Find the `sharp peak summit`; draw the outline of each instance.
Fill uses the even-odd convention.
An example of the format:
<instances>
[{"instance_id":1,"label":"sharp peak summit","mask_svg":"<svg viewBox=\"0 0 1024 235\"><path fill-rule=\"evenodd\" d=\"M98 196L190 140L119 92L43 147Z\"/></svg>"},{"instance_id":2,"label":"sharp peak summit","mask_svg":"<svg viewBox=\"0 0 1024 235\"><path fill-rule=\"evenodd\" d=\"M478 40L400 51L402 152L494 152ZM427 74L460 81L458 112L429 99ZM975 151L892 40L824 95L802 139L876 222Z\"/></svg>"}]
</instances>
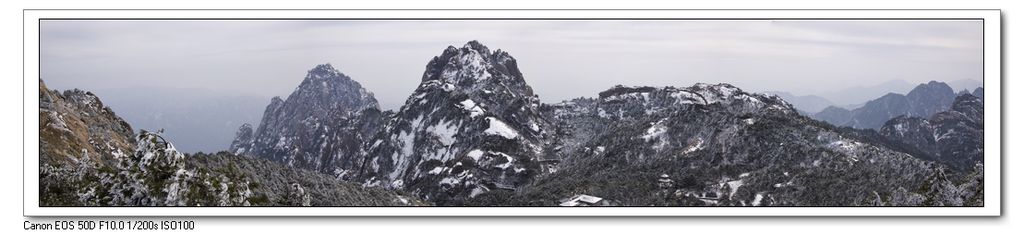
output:
<instances>
[{"instance_id":1,"label":"sharp peak summit","mask_svg":"<svg viewBox=\"0 0 1024 235\"><path fill-rule=\"evenodd\" d=\"M432 58L426 68L420 84L430 86L431 80L461 86L474 86L479 83L488 86L498 83L511 84L524 87L520 90L529 90L514 58L506 52L500 50L492 51L477 40L471 40L461 47L449 46L439 55ZM532 90L525 93L532 94Z\"/></svg>"},{"instance_id":2,"label":"sharp peak summit","mask_svg":"<svg viewBox=\"0 0 1024 235\"><path fill-rule=\"evenodd\" d=\"M957 92L951 88L947 83L933 80L926 83L922 83L918 85L913 89L905 95L912 96L918 95L918 93L933 92L939 92L953 94Z\"/></svg>"},{"instance_id":3,"label":"sharp peak summit","mask_svg":"<svg viewBox=\"0 0 1024 235\"><path fill-rule=\"evenodd\" d=\"M325 63L323 64L319 64L314 67L311 71L331 71L338 70L330 63Z\"/></svg>"},{"instance_id":4,"label":"sharp peak summit","mask_svg":"<svg viewBox=\"0 0 1024 235\"><path fill-rule=\"evenodd\" d=\"M308 70L306 75L299 84L287 98L283 100L279 97L272 98L271 102L271 106L280 103L288 102L293 99L306 100L298 97L335 97L329 99L319 98L315 98L324 102L336 102L336 99L342 99L350 101L355 100L365 100L376 106L376 100L371 92L366 91L359 82L341 72L330 63L316 64L312 69Z\"/></svg>"},{"instance_id":5,"label":"sharp peak summit","mask_svg":"<svg viewBox=\"0 0 1024 235\"><path fill-rule=\"evenodd\" d=\"M944 82L932 80L930 81L925 83L921 83L914 87L916 88L914 89L931 87L942 88L948 88L951 90L953 89L948 85L949 84Z\"/></svg>"},{"instance_id":6,"label":"sharp peak summit","mask_svg":"<svg viewBox=\"0 0 1024 235\"><path fill-rule=\"evenodd\" d=\"M322 63L324 64L319 64L315 66L311 69L307 71L307 76L306 74L305 80L326 78L347 78L349 77L336 68L330 63Z\"/></svg>"},{"instance_id":7,"label":"sharp peak summit","mask_svg":"<svg viewBox=\"0 0 1024 235\"><path fill-rule=\"evenodd\" d=\"M460 54L465 52L474 51L485 57L497 55L508 55L508 53L500 49L492 51L485 45L477 40L471 40L459 47L453 45L449 45L442 54L452 55L455 54Z\"/></svg>"},{"instance_id":8,"label":"sharp peak summit","mask_svg":"<svg viewBox=\"0 0 1024 235\"><path fill-rule=\"evenodd\" d=\"M364 90L360 83L342 72L330 63L316 64L313 68L308 70L306 75L293 92L297 92L304 89L312 91L320 91L325 92L340 91L336 89L347 89L344 87L353 87L359 90Z\"/></svg>"}]
</instances>

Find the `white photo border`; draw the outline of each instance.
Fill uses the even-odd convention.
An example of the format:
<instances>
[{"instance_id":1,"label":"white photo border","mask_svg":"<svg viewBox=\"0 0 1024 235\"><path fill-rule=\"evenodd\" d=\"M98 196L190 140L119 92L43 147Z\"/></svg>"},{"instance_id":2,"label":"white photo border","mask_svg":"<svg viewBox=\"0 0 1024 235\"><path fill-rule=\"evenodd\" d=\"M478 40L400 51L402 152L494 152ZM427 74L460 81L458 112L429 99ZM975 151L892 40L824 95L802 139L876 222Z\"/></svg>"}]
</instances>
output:
<instances>
[{"instance_id":1,"label":"white photo border","mask_svg":"<svg viewBox=\"0 0 1024 235\"><path fill-rule=\"evenodd\" d=\"M1001 71L1002 39L1000 10L664 10L660 9L640 10L589 10L535 9L513 10L478 9L440 10L392 10L376 9L354 10L324 10L316 9L294 10L160 10L124 9L92 10L28 9L23 11L23 89L23 137L23 216L997 216L1001 216L1002 148ZM799 20L983 20L983 82L985 89L985 119L987 130L984 136L985 188L984 207L639 207L608 207L576 208L554 207L40 207L39 202L38 172L39 146L38 117L34 114L38 111L39 47L39 23L40 19L113 20L179 19L184 20L293 20L298 19L467 20L569 19L714 20L763 20L774 19Z\"/></svg>"}]
</instances>

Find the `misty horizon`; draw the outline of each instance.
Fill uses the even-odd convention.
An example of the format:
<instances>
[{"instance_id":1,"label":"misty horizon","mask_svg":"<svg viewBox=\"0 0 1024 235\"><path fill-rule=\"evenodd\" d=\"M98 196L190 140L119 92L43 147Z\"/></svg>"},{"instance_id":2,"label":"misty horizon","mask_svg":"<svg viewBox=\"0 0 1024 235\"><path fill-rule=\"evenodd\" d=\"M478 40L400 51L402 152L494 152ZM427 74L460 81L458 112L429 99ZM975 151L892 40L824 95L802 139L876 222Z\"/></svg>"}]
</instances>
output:
<instances>
[{"instance_id":1,"label":"misty horizon","mask_svg":"<svg viewBox=\"0 0 1024 235\"><path fill-rule=\"evenodd\" d=\"M41 77L56 87L85 89L162 87L205 88L236 95L285 96L301 81L306 71L317 64L330 63L374 93L384 109L394 109L401 105L419 83L426 63L449 46L460 46L469 40L478 40L493 50L502 49L517 59L526 79L545 103L595 94L616 85L687 86L697 83L729 83L750 91L785 91L800 95L817 95L856 86L903 80L913 84L930 81L981 80L981 21L42 21L41 26Z\"/></svg>"},{"instance_id":2,"label":"misty horizon","mask_svg":"<svg viewBox=\"0 0 1024 235\"><path fill-rule=\"evenodd\" d=\"M272 96L287 97L315 65L329 63L373 93L384 110L397 110L421 82L425 64L449 46L459 47L471 40L478 40L493 51L500 49L515 57L526 81L544 103L555 103L579 97L592 97L616 85L688 87L696 83L729 83L749 92L787 92L798 96L817 95L840 105L852 105L868 101L858 97L836 98L841 91L901 81L912 86L930 81L948 82L956 91L972 87L957 87L952 83L982 83L981 21L772 21L768 20L696 21L61 21L45 20L40 23L40 75L47 85L56 89L80 89L93 91L122 115L134 112L132 90L150 91L158 89L193 94L213 100L241 99L244 105L230 124L229 137L241 122L256 123ZM196 149L185 138L194 134L170 137L185 150L211 150L215 145L225 149L231 138ZM906 86L880 86L890 92L905 93ZM141 123L136 120L151 113L125 115L130 123ZM197 136L196 145L211 142L202 138Z\"/></svg>"}]
</instances>

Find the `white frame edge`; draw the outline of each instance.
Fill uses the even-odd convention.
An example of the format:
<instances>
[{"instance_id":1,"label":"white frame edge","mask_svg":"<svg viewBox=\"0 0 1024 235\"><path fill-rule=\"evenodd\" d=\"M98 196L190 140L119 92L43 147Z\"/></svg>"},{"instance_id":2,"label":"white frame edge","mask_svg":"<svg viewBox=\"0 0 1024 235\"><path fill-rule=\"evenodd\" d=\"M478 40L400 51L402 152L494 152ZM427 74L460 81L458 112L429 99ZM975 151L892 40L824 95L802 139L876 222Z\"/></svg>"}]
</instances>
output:
<instances>
[{"instance_id":1,"label":"white frame edge","mask_svg":"<svg viewBox=\"0 0 1024 235\"><path fill-rule=\"evenodd\" d=\"M30 216L997 216L1001 215L1001 132L1001 23L1001 12L997 10L24 10L24 17L24 135L24 181L23 216ZM985 132L985 164L985 207L979 207L680 207L623 207L589 208L531 207L245 207L40 207L38 200L38 131L27 128L38 126L38 92L39 66L38 21L43 18L101 18L106 19L129 18L194 18L221 19L258 18L262 19L319 18L412 19L435 18L541 18L549 19L568 18L672 18L733 20L739 18L776 18L820 20L835 19L954 19L975 18L984 20L984 60L985 112L986 128L994 131Z\"/></svg>"}]
</instances>

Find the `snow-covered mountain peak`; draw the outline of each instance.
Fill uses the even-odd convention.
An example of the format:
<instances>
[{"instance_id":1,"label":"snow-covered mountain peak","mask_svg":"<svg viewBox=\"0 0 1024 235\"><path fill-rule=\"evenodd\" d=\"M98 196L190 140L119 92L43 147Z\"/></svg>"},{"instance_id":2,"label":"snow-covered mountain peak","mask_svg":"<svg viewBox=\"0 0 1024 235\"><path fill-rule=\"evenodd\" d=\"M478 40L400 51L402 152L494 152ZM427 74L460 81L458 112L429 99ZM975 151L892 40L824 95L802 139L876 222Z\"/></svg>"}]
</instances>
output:
<instances>
[{"instance_id":1,"label":"snow-covered mountain peak","mask_svg":"<svg viewBox=\"0 0 1024 235\"><path fill-rule=\"evenodd\" d=\"M428 63L420 85L372 142L366 154L369 159L367 170L368 185L380 185L392 188L404 188L424 197L442 197L446 200L463 200L490 190L513 188L526 183L539 171L538 157L543 151L544 142L550 126L540 113L540 102L522 76L514 58L502 51L491 52L487 47L476 41L472 41L461 47L450 46Z\"/></svg>"},{"instance_id":2,"label":"snow-covered mountain peak","mask_svg":"<svg viewBox=\"0 0 1024 235\"><path fill-rule=\"evenodd\" d=\"M293 93L289 95L285 102L293 105L306 106L321 106L342 105L344 109L351 109L348 111L358 111L363 109L377 106L377 102L371 93L365 90L360 84L338 70L329 64L321 64L308 71L307 75Z\"/></svg>"},{"instance_id":3,"label":"snow-covered mountain peak","mask_svg":"<svg viewBox=\"0 0 1024 235\"><path fill-rule=\"evenodd\" d=\"M514 58L506 52L499 50L493 53L485 46L476 41L471 41L460 48L450 46L440 55L433 58L428 64L423 76L421 87L425 86L442 88L447 91L458 90L468 93L507 93L514 96L533 96L533 90L525 83Z\"/></svg>"}]
</instances>

